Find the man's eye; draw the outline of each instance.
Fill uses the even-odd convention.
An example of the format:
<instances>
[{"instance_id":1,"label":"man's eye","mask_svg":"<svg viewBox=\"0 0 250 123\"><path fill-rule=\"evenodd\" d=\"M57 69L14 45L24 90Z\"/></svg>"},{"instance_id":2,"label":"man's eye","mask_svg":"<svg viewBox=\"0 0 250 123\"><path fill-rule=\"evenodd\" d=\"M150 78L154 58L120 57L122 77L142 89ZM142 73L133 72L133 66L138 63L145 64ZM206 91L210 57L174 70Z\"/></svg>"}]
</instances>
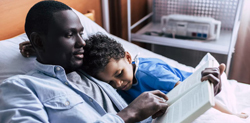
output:
<instances>
[{"instance_id":1,"label":"man's eye","mask_svg":"<svg viewBox=\"0 0 250 123\"><path fill-rule=\"evenodd\" d=\"M65 36L68 38L72 37L73 35L73 33L69 33Z\"/></svg>"}]
</instances>

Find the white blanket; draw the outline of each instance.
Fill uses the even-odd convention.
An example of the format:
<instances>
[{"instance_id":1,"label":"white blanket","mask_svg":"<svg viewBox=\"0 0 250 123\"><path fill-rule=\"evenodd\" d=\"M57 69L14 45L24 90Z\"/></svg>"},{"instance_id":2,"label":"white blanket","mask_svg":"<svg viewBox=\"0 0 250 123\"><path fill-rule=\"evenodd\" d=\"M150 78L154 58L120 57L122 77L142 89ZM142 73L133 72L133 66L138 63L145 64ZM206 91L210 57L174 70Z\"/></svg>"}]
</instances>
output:
<instances>
[{"instance_id":1,"label":"white blanket","mask_svg":"<svg viewBox=\"0 0 250 123\"><path fill-rule=\"evenodd\" d=\"M226 75L224 72L221 77L222 87L222 91L215 97L217 101L221 103L223 105L229 110L234 113L239 113L243 112L249 114L250 114L250 85L240 83L234 80L228 80ZM250 123L250 118L244 119L238 117L238 116L226 114L219 111L213 108L211 108L206 112L196 119L193 123ZM211 59L216 60L212 55L208 53L200 62L196 67L195 69L198 69L200 65L201 65L206 61Z\"/></svg>"},{"instance_id":2,"label":"white blanket","mask_svg":"<svg viewBox=\"0 0 250 123\"><path fill-rule=\"evenodd\" d=\"M238 82L234 80L228 80L224 78L222 81L222 92L216 96L216 99L220 100L227 108L233 112L243 112L249 114L250 114L250 85L243 84ZM246 118L248 119L243 119L236 116L223 113L213 108L211 108L206 112L195 120L194 123L250 123L250 117Z\"/></svg>"}]
</instances>

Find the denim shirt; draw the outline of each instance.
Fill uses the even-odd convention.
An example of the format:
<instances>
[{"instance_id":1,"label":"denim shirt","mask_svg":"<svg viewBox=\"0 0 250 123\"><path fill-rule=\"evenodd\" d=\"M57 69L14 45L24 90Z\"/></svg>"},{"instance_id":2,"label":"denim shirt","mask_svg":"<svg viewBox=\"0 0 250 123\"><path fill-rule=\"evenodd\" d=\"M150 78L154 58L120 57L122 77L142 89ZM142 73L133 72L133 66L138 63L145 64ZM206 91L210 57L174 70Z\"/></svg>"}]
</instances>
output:
<instances>
[{"instance_id":1,"label":"denim shirt","mask_svg":"<svg viewBox=\"0 0 250 123\"><path fill-rule=\"evenodd\" d=\"M74 123L93 122L122 123L124 122L118 115L114 114L108 113L93 99L79 90L78 88L67 79L64 69L60 66L52 65L45 65L35 61L35 69L26 75L19 75L11 77L2 82L0 86L0 123L11 122L31 122L33 123L38 122L49 123L47 122L60 123ZM86 77L92 81L97 83L107 94L120 111L128 105L125 102L117 93L112 87L105 83L99 81L94 78L87 75L81 71L82 75Z\"/></svg>"}]
</instances>

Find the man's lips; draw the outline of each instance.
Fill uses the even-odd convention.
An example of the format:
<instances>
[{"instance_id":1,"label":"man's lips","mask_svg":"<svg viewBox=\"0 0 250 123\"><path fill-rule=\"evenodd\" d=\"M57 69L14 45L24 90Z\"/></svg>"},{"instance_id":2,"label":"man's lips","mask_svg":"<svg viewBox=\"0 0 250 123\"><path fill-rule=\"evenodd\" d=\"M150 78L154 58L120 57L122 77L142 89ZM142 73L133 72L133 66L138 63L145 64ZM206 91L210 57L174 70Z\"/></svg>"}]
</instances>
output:
<instances>
[{"instance_id":1,"label":"man's lips","mask_svg":"<svg viewBox=\"0 0 250 123\"><path fill-rule=\"evenodd\" d=\"M84 54L76 54L75 57L80 58L80 59L84 58Z\"/></svg>"},{"instance_id":2,"label":"man's lips","mask_svg":"<svg viewBox=\"0 0 250 123\"><path fill-rule=\"evenodd\" d=\"M73 55L77 58L82 59L84 58L84 51L77 51L76 53L75 51Z\"/></svg>"}]
</instances>

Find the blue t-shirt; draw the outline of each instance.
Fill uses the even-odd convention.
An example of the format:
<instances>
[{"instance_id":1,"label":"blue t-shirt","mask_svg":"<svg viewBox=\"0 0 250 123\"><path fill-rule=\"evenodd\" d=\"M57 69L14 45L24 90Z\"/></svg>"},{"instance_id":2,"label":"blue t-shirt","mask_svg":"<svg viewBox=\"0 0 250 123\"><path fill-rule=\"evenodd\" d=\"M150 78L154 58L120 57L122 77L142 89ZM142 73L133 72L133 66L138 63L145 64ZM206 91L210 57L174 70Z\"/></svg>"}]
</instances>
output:
<instances>
[{"instance_id":1,"label":"blue t-shirt","mask_svg":"<svg viewBox=\"0 0 250 123\"><path fill-rule=\"evenodd\" d=\"M173 67L172 67L163 61L159 59L155 58L138 58L132 63L136 64L135 77L137 81L129 90L125 91L121 90L117 90L120 95L129 103L131 102L142 93L146 91L159 90L166 94L167 93L174 88L175 84L179 81L182 81L192 74L191 72L186 72Z\"/></svg>"}]
</instances>

